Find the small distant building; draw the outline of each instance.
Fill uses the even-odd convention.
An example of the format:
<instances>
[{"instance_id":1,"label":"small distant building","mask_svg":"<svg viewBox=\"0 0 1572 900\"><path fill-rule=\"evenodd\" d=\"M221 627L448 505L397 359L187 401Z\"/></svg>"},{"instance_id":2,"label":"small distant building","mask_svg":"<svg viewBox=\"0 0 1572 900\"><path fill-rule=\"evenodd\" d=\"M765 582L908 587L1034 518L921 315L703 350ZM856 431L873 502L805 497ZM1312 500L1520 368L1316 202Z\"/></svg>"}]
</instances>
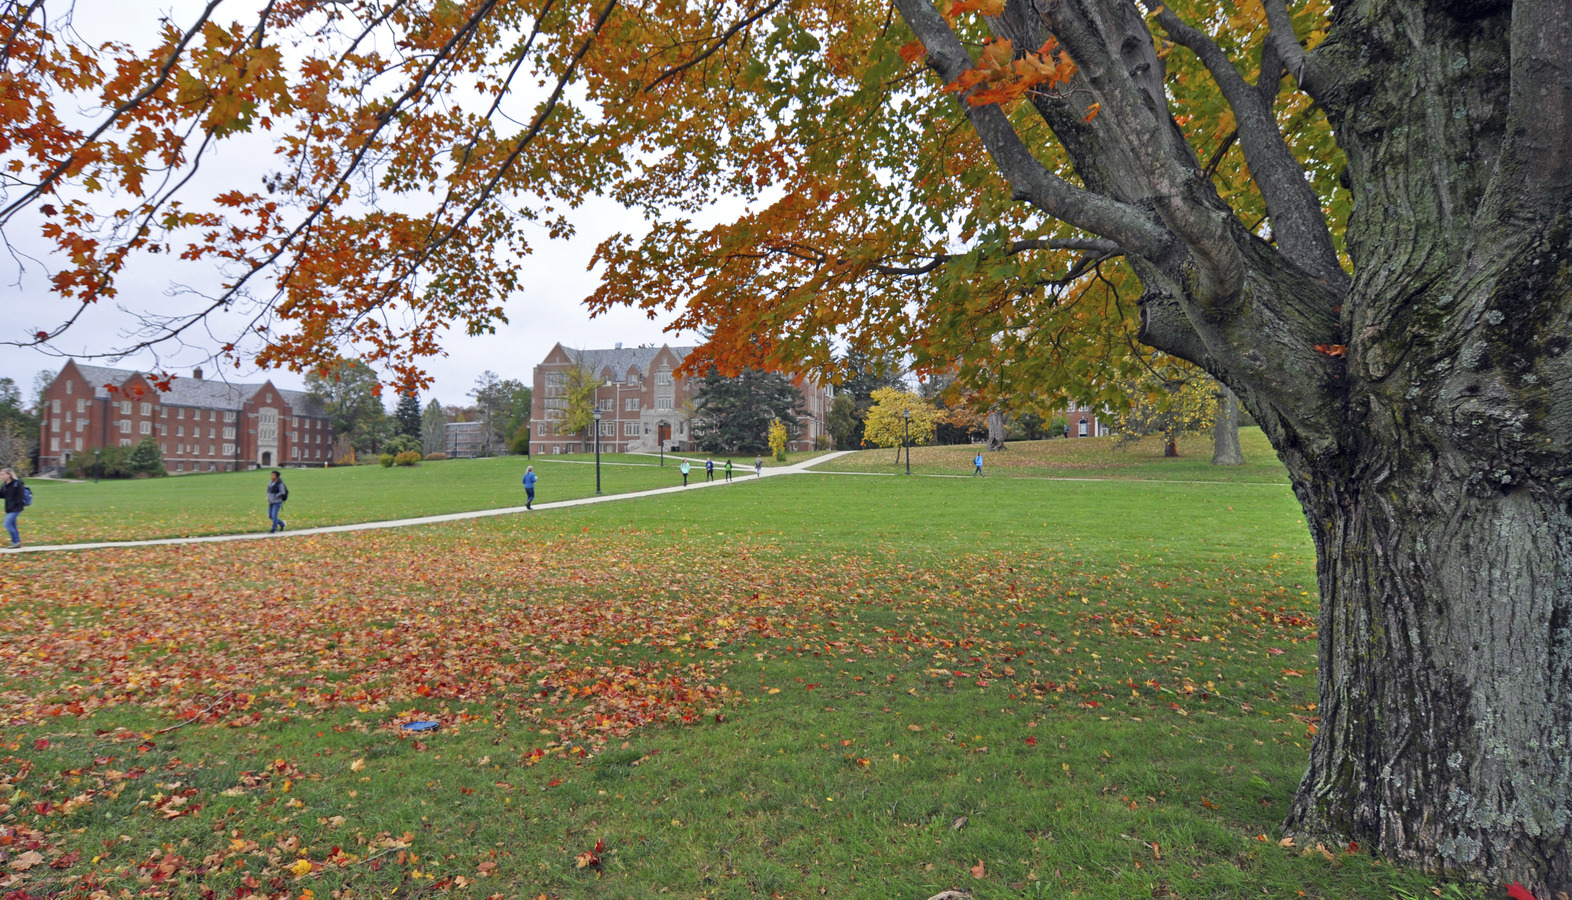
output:
<instances>
[{"instance_id":1,"label":"small distant building","mask_svg":"<svg viewBox=\"0 0 1572 900\"><path fill-rule=\"evenodd\" d=\"M1106 436L1112 433L1106 409L1101 411L1072 401L1063 415L1067 423L1068 433L1062 436L1073 438ZM1054 434L1049 437L1059 437L1062 435Z\"/></svg>"},{"instance_id":2,"label":"small distant building","mask_svg":"<svg viewBox=\"0 0 1572 900\"><path fill-rule=\"evenodd\" d=\"M601 450L608 452L655 452L663 447L669 451L684 452L696 449L692 428L693 397L700 385L699 379L677 377L674 373L694 347L653 346L626 348L619 344L610 349L572 350L558 343L535 368L532 382L531 449L534 454L583 453L594 449L594 437L564 429L562 422L567 413L568 372L581 365L599 376L596 400L603 417L599 424ZM834 390L807 377L793 375L792 381L803 393L805 402L799 425L787 450L812 450L819 435L828 434L826 420Z\"/></svg>"},{"instance_id":3,"label":"small distant building","mask_svg":"<svg viewBox=\"0 0 1572 900\"><path fill-rule=\"evenodd\" d=\"M444 451L452 458L471 458L481 455L485 449L484 431L486 423L478 421L446 422ZM492 453L499 452L501 448L493 446Z\"/></svg>"},{"instance_id":4,"label":"small distant building","mask_svg":"<svg viewBox=\"0 0 1572 900\"><path fill-rule=\"evenodd\" d=\"M69 359L45 391L40 434L40 469L62 468L70 458L99 449L130 446L149 436L157 441L167 469L172 473L232 471L250 468L319 465L332 458L333 435L326 412L305 392L279 388L270 381L252 385L205 380L199 367L187 378L175 378L168 391L160 391L148 375L136 371L84 365Z\"/></svg>"}]
</instances>

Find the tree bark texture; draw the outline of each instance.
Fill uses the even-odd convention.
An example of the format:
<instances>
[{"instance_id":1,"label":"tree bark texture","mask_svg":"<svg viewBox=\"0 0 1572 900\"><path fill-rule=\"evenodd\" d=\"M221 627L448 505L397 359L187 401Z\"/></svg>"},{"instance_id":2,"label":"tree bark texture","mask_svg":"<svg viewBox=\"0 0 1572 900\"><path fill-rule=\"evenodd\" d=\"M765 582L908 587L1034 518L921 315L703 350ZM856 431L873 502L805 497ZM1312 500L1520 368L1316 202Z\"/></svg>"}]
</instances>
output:
<instances>
[{"instance_id":1,"label":"tree bark texture","mask_svg":"<svg viewBox=\"0 0 1572 900\"><path fill-rule=\"evenodd\" d=\"M988 432L987 447L988 451L1003 451L1006 447L1006 437L1007 431L1002 411L997 410L991 410L986 419Z\"/></svg>"},{"instance_id":2,"label":"tree bark texture","mask_svg":"<svg viewBox=\"0 0 1572 900\"><path fill-rule=\"evenodd\" d=\"M1073 90L1035 93L1030 101L1075 162L1075 183L1040 165L997 105L965 110L1015 197L1081 230L1119 242L1143 283L1141 340L1197 364L1228 386L1258 422L1285 464L1315 541L1320 591L1320 723L1285 829L1305 838L1348 840L1426 868L1524 884L1544 898L1572 888L1572 253L1572 7L1564 0L1355 0L1337 5L1325 42L1308 53L1293 33L1284 0L1264 0L1271 31L1262 80L1253 86L1205 35L1156 2L1148 9L1154 29L1201 59L1237 116L1241 149L1267 205L1273 242L1250 231L1217 192L1175 124L1163 86L1164 68L1141 10L1127 0L1010 0L991 28L1018 48L1037 48L1051 33L1079 66ZM1351 275L1336 256L1321 208L1283 139L1271 110L1284 72L1326 111L1344 156L1355 209L1345 231ZM927 0L896 0L946 82L971 65L965 49Z\"/></svg>"},{"instance_id":3,"label":"tree bark texture","mask_svg":"<svg viewBox=\"0 0 1572 900\"><path fill-rule=\"evenodd\" d=\"M1228 387L1223 387L1220 394L1214 432L1214 455L1211 464L1219 466L1238 466L1244 463L1239 435L1239 412L1238 399Z\"/></svg>"}]
</instances>

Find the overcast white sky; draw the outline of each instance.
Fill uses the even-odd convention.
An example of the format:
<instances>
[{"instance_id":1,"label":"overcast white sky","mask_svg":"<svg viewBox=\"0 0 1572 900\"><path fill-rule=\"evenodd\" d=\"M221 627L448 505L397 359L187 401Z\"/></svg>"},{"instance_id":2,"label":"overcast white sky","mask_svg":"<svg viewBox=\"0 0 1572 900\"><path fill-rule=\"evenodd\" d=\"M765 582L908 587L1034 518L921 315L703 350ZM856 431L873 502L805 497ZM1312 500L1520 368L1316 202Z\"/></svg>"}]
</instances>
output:
<instances>
[{"instance_id":1,"label":"overcast white sky","mask_svg":"<svg viewBox=\"0 0 1572 900\"><path fill-rule=\"evenodd\" d=\"M463 403L477 376L489 369L505 377L528 381L531 368L558 342L577 347L695 342L695 336L663 333L669 319L650 321L642 311L620 309L591 321L581 301L597 286L597 277L585 269L596 244L610 233L631 228L632 215L610 201L591 200L572 213L580 234L571 241L549 242L543 233L534 238L536 254L520 263L523 289L507 302L508 324L498 324L496 334L482 337L451 333L442 341L448 355L429 359L426 366L435 383L422 402L433 396L445 403ZM100 302L61 341L62 350L107 350L124 343L124 334L137 325L136 312L151 311L174 315L191 303L175 293L181 283L200 287L221 280L212 270L173 269L156 258L142 257L141 264L120 281L120 296L111 302ZM48 280L55 268L41 250L36 221L14 221L6 234L14 251L35 256L21 261L0 257L0 308L4 308L5 337L17 337L54 326L73 305L53 296ZM101 0L76 0L77 29L91 40L119 39L146 46L163 14L188 25L194 0L176 0L158 5ZM260 186L260 175L271 166L271 154L265 135L224 142L193 185L190 201L208 197L230 186L251 190ZM205 360L224 340L218 336L193 338L191 347L119 360L87 360L93 364L188 373L193 365L203 364L210 378L217 374ZM0 377L11 377L27 393L38 370L58 371L64 359L27 349L0 346ZM282 387L303 388L303 377L289 372L258 372L253 368L227 372L230 379L245 382L271 378ZM250 0L232 0L219 8L218 21L244 17Z\"/></svg>"}]
</instances>

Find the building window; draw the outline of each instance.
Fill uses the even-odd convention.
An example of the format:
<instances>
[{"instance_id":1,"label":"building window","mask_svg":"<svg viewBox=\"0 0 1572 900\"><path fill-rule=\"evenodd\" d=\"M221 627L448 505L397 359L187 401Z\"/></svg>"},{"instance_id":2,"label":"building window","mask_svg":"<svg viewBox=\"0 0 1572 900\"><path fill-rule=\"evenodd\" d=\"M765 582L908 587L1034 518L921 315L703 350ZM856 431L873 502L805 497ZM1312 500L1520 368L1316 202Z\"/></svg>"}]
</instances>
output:
<instances>
[{"instance_id":1,"label":"building window","mask_svg":"<svg viewBox=\"0 0 1572 900\"><path fill-rule=\"evenodd\" d=\"M223 453L227 456L233 456L235 453L235 447L233 443L225 443L223 446Z\"/></svg>"},{"instance_id":2,"label":"building window","mask_svg":"<svg viewBox=\"0 0 1572 900\"><path fill-rule=\"evenodd\" d=\"M236 413L232 411L226 411L224 415L224 422L232 422L236 421Z\"/></svg>"},{"instance_id":3,"label":"building window","mask_svg":"<svg viewBox=\"0 0 1572 900\"><path fill-rule=\"evenodd\" d=\"M657 375L657 385L672 385L672 376L669 368L663 368Z\"/></svg>"},{"instance_id":4,"label":"building window","mask_svg":"<svg viewBox=\"0 0 1572 900\"><path fill-rule=\"evenodd\" d=\"M119 431L123 434L129 434L131 429L131 421L128 419L122 419L118 421Z\"/></svg>"},{"instance_id":5,"label":"building window","mask_svg":"<svg viewBox=\"0 0 1572 900\"><path fill-rule=\"evenodd\" d=\"M139 430L141 435L151 435L152 431L152 423L148 421L139 422Z\"/></svg>"},{"instance_id":6,"label":"building window","mask_svg":"<svg viewBox=\"0 0 1572 900\"><path fill-rule=\"evenodd\" d=\"M615 401L611 398L604 399L601 399L598 404L600 409L607 412L614 411L615 407L614 405Z\"/></svg>"},{"instance_id":7,"label":"building window","mask_svg":"<svg viewBox=\"0 0 1572 900\"><path fill-rule=\"evenodd\" d=\"M615 422L604 421L599 423L599 434L602 436L615 436Z\"/></svg>"},{"instance_id":8,"label":"building window","mask_svg":"<svg viewBox=\"0 0 1572 900\"><path fill-rule=\"evenodd\" d=\"M217 437L216 428L210 427L208 430L209 438L213 439Z\"/></svg>"},{"instance_id":9,"label":"building window","mask_svg":"<svg viewBox=\"0 0 1572 900\"><path fill-rule=\"evenodd\" d=\"M556 372L546 373L545 384L549 386L560 386L566 384L566 373Z\"/></svg>"},{"instance_id":10,"label":"building window","mask_svg":"<svg viewBox=\"0 0 1572 900\"><path fill-rule=\"evenodd\" d=\"M183 420L185 419L185 415L186 411L183 407L177 410L177 418Z\"/></svg>"},{"instance_id":11,"label":"building window","mask_svg":"<svg viewBox=\"0 0 1572 900\"><path fill-rule=\"evenodd\" d=\"M623 433L625 437L632 436L638 436L640 433L640 426L638 422L624 422Z\"/></svg>"},{"instance_id":12,"label":"building window","mask_svg":"<svg viewBox=\"0 0 1572 900\"><path fill-rule=\"evenodd\" d=\"M227 427L223 429L223 438L231 440L235 438L235 427Z\"/></svg>"},{"instance_id":13,"label":"building window","mask_svg":"<svg viewBox=\"0 0 1572 900\"><path fill-rule=\"evenodd\" d=\"M50 444L51 452L59 452L60 448L60 439L57 437L51 437Z\"/></svg>"},{"instance_id":14,"label":"building window","mask_svg":"<svg viewBox=\"0 0 1572 900\"><path fill-rule=\"evenodd\" d=\"M167 444L165 443L160 443L159 446L161 454L168 454Z\"/></svg>"},{"instance_id":15,"label":"building window","mask_svg":"<svg viewBox=\"0 0 1572 900\"><path fill-rule=\"evenodd\" d=\"M625 411L638 411L640 408L640 400L637 398L627 398L625 401Z\"/></svg>"},{"instance_id":16,"label":"building window","mask_svg":"<svg viewBox=\"0 0 1572 900\"><path fill-rule=\"evenodd\" d=\"M143 416L150 416L152 412L152 405L148 402L142 402L140 405L140 414Z\"/></svg>"},{"instance_id":17,"label":"building window","mask_svg":"<svg viewBox=\"0 0 1572 900\"><path fill-rule=\"evenodd\" d=\"M120 402L120 411L122 415L130 415L132 411L132 403L128 400Z\"/></svg>"},{"instance_id":18,"label":"building window","mask_svg":"<svg viewBox=\"0 0 1572 900\"><path fill-rule=\"evenodd\" d=\"M79 418L76 423L77 429L79 431L85 430L88 420L84 418Z\"/></svg>"},{"instance_id":19,"label":"building window","mask_svg":"<svg viewBox=\"0 0 1572 900\"><path fill-rule=\"evenodd\" d=\"M77 437L74 442L75 450L79 452L83 449L83 441L81 437Z\"/></svg>"},{"instance_id":20,"label":"building window","mask_svg":"<svg viewBox=\"0 0 1572 900\"><path fill-rule=\"evenodd\" d=\"M61 411L61 402L58 398L51 401L51 409L54 414L59 414Z\"/></svg>"},{"instance_id":21,"label":"building window","mask_svg":"<svg viewBox=\"0 0 1572 900\"><path fill-rule=\"evenodd\" d=\"M298 432L293 430L289 432L289 440L293 443L298 441Z\"/></svg>"},{"instance_id":22,"label":"building window","mask_svg":"<svg viewBox=\"0 0 1572 900\"><path fill-rule=\"evenodd\" d=\"M119 447L127 447L131 446L131 442L129 438L122 438L119 442Z\"/></svg>"},{"instance_id":23,"label":"building window","mask_svg":"<svg viewBox=\"0 0 1572 900\"><path fill-rule=\"evenodd\" d=\"M673 398L670 396L657 397L656 406L657 410L668 411L673 409Z\"/></svg>"},{"instance_id":24,"label":"building window","mask_svg":"<svg viewBox=\"0 0 1572 900\"><path fill-rule=\"evenodd\" d=\"M76 413L82 413L86 411L86 400L82 399L78 399L76 405ZM57 405L58 401L56 401Z\"/></svg>"},{"instance_id":25,"label":"building window","mask_svg":"<svg viewBox=\"0 0 1572 900\"><path fill-rule=\"evenodd\" d=\"M177 437L184 437L185 433L184 426L177 426Z\"/></svg>"},{"instance_id":26,"label":"building window","mask_svg":"<svg viewBox=\"0 0 1572 900\"><path fill-rule=\"evenodd\" d=\"M176 462L176 472L184 472L184 462Z\"/></svg>"},{"instance_id":27,"label":"building window","mask_svg":"<svg viewBox=\"0 0 1572 900\"><path fill-rule=\"evenodd\" d=\"M67 380L65 383L65 390L68 395L72 393L73 389L73 385L71 381Z\"/></svg>"},{"instance_id":28,"label":"building window","mask_svg":"<svg viewBox=\"0 0 1572 900\"><path fill-rule=\"evenodd\" d=\"M60 419L56 418L56 419L51 420L51 430L56 431L61 431L61 424Z\"/></svg>"}]
</instances>

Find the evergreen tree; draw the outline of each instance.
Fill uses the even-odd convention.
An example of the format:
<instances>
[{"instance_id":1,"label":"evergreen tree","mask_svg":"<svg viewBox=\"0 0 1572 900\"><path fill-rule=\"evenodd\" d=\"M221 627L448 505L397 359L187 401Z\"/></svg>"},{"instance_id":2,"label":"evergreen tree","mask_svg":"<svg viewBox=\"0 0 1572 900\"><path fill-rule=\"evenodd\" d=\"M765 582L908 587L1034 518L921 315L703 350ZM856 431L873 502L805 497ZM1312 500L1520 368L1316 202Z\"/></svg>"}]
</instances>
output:
<instances>
[{"instance_id":1,"label":"evergreen tree","mask_svg":"<svg viewBox=\"0 0 1572 900\"><path fill-rule=\"evenodd\" d=\"M394 415L397 425L397 432L418 439L422 437L421 407L416 392L400 395Z\"/></svg>"},{"instance_id":2,"label":"evergreen tree","mask_svg":"<svg viewBox=\"0 0 1572 900\"><path fill-rule=\"evenodd\" d=\"M707 452L764 453L768 448L768 430L772 420L778 419L790 429L797 427L804 402L801 393L785 375L746 368L735 378L725 378L712 367L702 380L694 398L693 432L699 447Z\"/></svg>"},{"instance_id":3,"label":"evergreen tree","mask_svg":"<svg viewBox=\"0 0 1572 900\"><path fill-rule=\"evenodd\" d=\"M436 399L431 399L421 417L421 436L423 455L428 456L433 453L445 450L447 418L440 404Z\"/></svg>"}]
</instances>

